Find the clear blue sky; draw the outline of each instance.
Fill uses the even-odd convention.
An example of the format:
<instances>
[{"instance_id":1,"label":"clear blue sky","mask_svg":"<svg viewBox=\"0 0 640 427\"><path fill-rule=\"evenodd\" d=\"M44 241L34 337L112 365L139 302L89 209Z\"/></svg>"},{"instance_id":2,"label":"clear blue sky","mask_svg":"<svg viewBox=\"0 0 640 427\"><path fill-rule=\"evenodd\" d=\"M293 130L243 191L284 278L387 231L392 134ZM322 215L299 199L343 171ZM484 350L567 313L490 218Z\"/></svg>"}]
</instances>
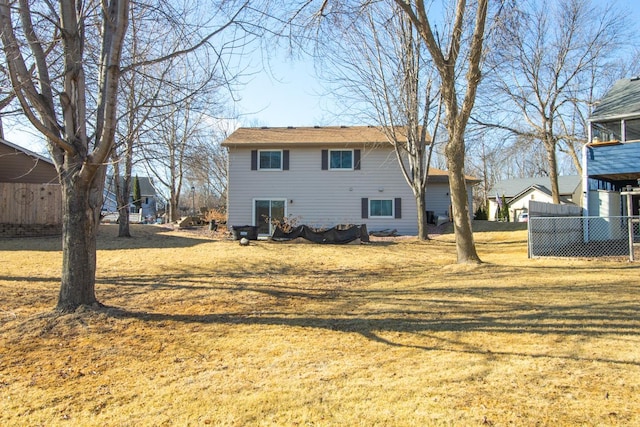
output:
<instances>
[{"instance_id":1,"label":"clear blue sky","mask_svg":"<svg viewBox=\"0 0 640 427\"><path fill-rule=\"evenodd\" d=\"M235 107L241 115L239 121L241 126L269 126L273 127L353 124L346 117L342 120L334 115L328 98L323 96L322 84L315 77L313 64L310 60L302 61L290 61L284 53L272 59L272 73L262 72L255 75L243 88L239 94L240 100ZM40 153L45 152L43 140L36 131L22 131L14 127L5 128L6 139ZM616 4L631 16L640 17L640 0L618 0ZM631 18L631 22L637 21Z\"/></svg>"},{"instance_id":2,"label":"clear blue sky","mask_svg":"<svg viewBox=\"0 0 640 427\"><path fill-rule=\"evenodd\" d=\"M346 117L342 123L331 112L331 105L327 105L328 99L322 97L323 90L320 82L315 78L313 64L309 62L299 62L291 63L284 60L278 64L274 61L273 65L274 73L280 80L275 80L266 73L259 74L243 89L241 102L237 105L238 109L247 115L240 118L240 125L245 126L268 126L272 127L330 125L338 125L351 124ZM630 18L630 22L636 23L640 17L640 0L617 0L616 4L624 11L628 11L629 16L638 17L638 19ZM636 37L640 44L640 34ZM640 25L634 24L640 29Z\"/></svg>"}]
</instances>

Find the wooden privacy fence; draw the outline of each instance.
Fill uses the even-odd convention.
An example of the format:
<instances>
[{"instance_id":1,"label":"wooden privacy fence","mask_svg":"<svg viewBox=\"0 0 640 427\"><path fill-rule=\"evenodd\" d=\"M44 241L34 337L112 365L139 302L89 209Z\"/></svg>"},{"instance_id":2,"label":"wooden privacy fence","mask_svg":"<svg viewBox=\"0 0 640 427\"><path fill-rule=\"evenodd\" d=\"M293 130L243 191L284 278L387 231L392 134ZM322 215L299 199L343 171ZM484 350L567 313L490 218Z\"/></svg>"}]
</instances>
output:
<instances>
[{"instance_id":1,"label":"wooden privacy fence","mask_svg":"<svg viewBox=\"0 0 640 427\"><path fill-rule=\"evenodd\" d=\"M60 234L62 225L62 201L61 186L57 184L2 183L0 181L0 236L32 236Z\"/></svg>"}]
</instances>

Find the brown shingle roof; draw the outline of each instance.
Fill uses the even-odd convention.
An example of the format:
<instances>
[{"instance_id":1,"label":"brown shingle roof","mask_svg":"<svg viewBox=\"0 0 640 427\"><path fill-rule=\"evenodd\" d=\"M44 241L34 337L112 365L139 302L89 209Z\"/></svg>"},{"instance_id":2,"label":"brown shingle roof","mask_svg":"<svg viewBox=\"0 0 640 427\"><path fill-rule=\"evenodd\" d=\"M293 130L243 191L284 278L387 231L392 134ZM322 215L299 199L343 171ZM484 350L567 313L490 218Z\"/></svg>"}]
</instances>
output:
<instances>
[{"instance_id":1,"label":"brown shingle roof","mask_svg":"<svg viewBox=\"0 0 640 427\"><path fill-rule=\"evenodd\" d=\"M239 128L223 141L222 146L229 147L241 145L248 146L275 145L293 145L297 144L322 145L373 144L385 144L389 142L380 127L371 126L343 126L323 127L317 126L315 127L284 127ZM431 167L429 174L430 178L435 181L448 180L448 172ZM467 180L478 182L477 178L466 176Z\"/></svg>"},{"instance_id":2,"label":"brown shingle roof","mask_svg":"<svg viewBox=\"0 0 640 427\"><path fill-rule=\"evenodd\" d=\"M379 127L369 126L336 126L332 127L287 127L239 128L228 137L221 145L225 146L275 144L305 144L342 145L352 143L388 143L387 139Z\"/></svg>"}]
</instances>

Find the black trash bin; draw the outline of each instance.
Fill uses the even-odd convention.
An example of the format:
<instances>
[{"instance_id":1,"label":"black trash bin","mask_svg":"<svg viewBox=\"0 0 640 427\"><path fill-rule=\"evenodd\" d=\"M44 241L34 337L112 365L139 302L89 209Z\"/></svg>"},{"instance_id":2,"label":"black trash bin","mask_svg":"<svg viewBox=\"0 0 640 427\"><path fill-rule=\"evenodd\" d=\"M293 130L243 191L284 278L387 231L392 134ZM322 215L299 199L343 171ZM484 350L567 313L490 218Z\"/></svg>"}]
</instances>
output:
<instances>
[{"instance_id":1,"label":"black trash bin","mask_svg":"<svg viewBox=\"0 0 640 427\"><path fill-rule=\"evenodd\" d=\"M434 224L436 223L435 218L435 212L433 211L427 210L426 213L426 220L428 224Z\"/></svg>"},{"instance_id":2,"label":"black trash bin","mask_svg":"<svg viewBox=\"0 0 640 427\"><path fill-rule=\"evenodd\" d=\"M258 240L258 226L242 225L244 226L232 226L232 232L234 240L239 240L244 237L250 240Z\"/></svg>"}]
</instances>

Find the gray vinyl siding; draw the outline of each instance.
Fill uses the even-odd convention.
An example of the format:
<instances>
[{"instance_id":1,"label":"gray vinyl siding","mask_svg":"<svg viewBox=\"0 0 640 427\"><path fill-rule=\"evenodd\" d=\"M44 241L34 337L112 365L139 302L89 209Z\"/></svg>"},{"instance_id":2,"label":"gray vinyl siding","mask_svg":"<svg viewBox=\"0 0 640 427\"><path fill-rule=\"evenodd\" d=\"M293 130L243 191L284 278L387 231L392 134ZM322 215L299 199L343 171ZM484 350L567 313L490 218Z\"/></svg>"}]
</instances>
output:
<instances>
[{"instance_id":1,"label":"gray vinyl siding","mask_svg":"<svg viewBox=\"0 0 640 427\"><path fill-rule=\"evenodd\" d=\"M361 151L361 170L321 170L321 152L324 147L319 145L310 147L287 147L290 151L289 170L277 171L251 170L251 148L229 148L228 194L228 225L254 225L253 206L255 199L286 199L286 215L297 218L299 224L330 227L339 224L366 224L369 231L395 229L401 234L413 235L417 233L417 219L415 199L400 171L394 153L390 147L373 149L362 146L348 146ZM402 199L402 218L362 218L362 198L375 199ZM428 188L427 208L443 216L449 207L448 184L435 183ZM281 148L274 145L273 149Z\"/></svg>"}]
</instances>

